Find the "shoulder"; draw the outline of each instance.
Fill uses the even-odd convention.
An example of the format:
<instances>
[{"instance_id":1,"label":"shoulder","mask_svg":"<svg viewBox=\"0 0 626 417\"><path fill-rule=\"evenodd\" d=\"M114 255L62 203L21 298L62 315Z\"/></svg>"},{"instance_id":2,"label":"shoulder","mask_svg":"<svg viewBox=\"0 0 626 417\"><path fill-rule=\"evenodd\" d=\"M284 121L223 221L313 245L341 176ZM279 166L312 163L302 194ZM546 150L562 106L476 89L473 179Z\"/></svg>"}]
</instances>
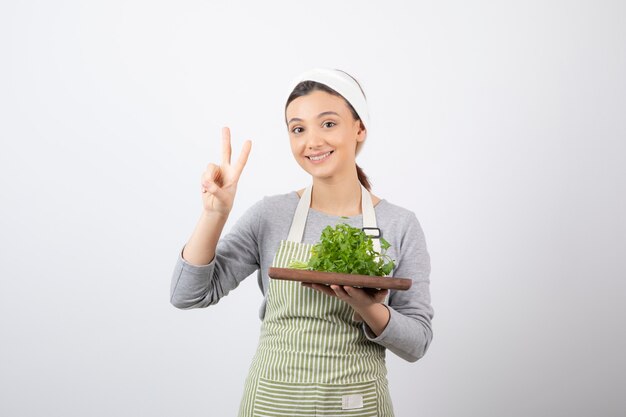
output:
<instances>
[{"instance_id":1,"label":"shoulder","mask_svg":"<svg viewBox=\"0 0 626 417\"><path fill-rule=\"evenodd\" d=\"M262 201L265 206L270 208L275 207L292 204L297 204L299 197L294 190L290 192L281 194L268 195L263 197Z\"/></svg>"},{"instance_id":2,"label":"shoulder","mask_svg":"<svg viewBox=\"0 0 626 417\"><path fill-rule=\"evenodd\" d=\"M424 240L424 233L420 223L415 212L409 209L393 203L383 198L375 208L377 220L379 221L380 227L387 231L387 236L391 235L398 239L398 244L407 240Z\"/></svg>"},{"instance_id":3,"label":"shoulder","mask_svg":"<svg viewBox=\"0 0 626 417\"><path fill-rule=\"evenodd\" d=\"M298 203L299 199L298 195L294 191L286 193L265 196L254 205L258 211L261 217L269 216L273 218L279 218L283 216L292 216L295 209Z\"/></svg>"},{"instance_id":4,"label":"shoulder","mask_svg":"<svg viewBox=\"0 0 626 417\"><path fill-rule=\"evenodd\" d=\"M234 227L236 230L241 229L249 229L254 231L257 235L262 232L266 232L286 223L286 220L292 217L299 199L294 192L289 193L265 196L248 206L238 219Z\"/></svg>"},{"instance_id":5,"label":"shoulder","mask_svg":"<svg viewBox=\"0 0 626 417\"><path fill-rule=\"evenodd\" d=\"M297 205L298 198L294 191L290 193L280 194L263 196L262 198L255 201L246 208L243 216L253 217L251 216L263 217L268 213L279 213L292 205Z\"/></svg>"},{"instance_id":6,"label":"shoulder","mask_svg":"<svg viewBox=\"0 0 626 417\"><path fill-rule=\"evenodd\" d=\"M382 216L395 218L397 220L402 221L406 221L416 217L415 213L411 210L401 206L395 204L391 202L386 199L380 199L378 204L375 203L376 212Z\"/></svg>"}]
</instances>

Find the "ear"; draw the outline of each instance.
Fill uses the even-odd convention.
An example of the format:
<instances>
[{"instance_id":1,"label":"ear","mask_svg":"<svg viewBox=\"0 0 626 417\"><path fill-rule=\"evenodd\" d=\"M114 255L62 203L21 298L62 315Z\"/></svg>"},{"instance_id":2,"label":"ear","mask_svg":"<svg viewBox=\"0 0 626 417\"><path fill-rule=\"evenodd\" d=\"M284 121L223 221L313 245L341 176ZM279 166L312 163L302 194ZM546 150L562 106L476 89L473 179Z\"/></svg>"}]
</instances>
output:
<instances>
[{"instance_id":1,"label":"ear","mask_svg":"<svg viewBox=\"0 0 626 417\"><path fill-rule=\"evenodd\" d=\"M367 134L367 130L366 129L361 121L359 121L359 129L357 132L357 142L363 142L365 139Z\"/></svg>"}]
</instances>

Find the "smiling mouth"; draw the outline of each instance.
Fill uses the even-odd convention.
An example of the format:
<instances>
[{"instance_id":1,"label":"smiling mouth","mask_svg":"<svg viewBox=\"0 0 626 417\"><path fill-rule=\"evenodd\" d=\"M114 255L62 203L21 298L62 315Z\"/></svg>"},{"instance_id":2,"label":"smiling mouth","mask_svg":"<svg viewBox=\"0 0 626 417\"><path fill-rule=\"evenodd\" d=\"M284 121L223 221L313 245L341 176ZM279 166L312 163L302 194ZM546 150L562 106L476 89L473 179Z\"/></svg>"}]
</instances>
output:
<instances>
[{"instance_id":1,"label":"smiling mouth","mask_svg":"<svg viewBox=\"0 0 626 417\"><path fill-rule=\"evenodd\" d=\"M331 155L334 151L330 151L323 154L312 156L308 156L306 157L312 161L320 161L326 158Z\"/></svg>"}]
</instances>

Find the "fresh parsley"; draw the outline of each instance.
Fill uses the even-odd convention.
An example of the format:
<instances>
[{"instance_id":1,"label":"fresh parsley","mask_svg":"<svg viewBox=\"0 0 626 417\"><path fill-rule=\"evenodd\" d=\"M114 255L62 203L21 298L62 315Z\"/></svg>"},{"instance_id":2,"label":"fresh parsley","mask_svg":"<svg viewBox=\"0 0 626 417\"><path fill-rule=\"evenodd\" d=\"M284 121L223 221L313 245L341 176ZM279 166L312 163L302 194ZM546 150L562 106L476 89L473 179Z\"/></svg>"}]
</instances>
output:
<instances>
[{"instance_id":1,"label":"fresh parsley","mask_svg":"<svg viewBox=\"0 0 626 417\"><path fill-rule=\"evenodd\" d=\"M312 247L311 256L308 263L292 260L289 265L290 268L364 275L381 276L390 274L394 267L394 261L385 253L391 245L384 239L380 237L381 253L376 252L373 247L373 239L362 230L341 222L334 227L328 226L323 230L319 242Z\"/></svg>"}]
</instances>

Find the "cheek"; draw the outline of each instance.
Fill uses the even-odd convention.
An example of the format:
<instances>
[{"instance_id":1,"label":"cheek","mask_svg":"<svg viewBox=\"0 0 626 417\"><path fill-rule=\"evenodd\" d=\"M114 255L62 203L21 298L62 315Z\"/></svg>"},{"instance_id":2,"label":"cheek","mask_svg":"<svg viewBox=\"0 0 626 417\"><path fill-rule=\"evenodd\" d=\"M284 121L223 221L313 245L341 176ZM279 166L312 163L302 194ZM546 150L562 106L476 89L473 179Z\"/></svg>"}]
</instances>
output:
<instances>
[{"instance_id":1,"label":"cheek","mask_svg":"<svg viewBox=\"0 0 626 417\"><path fill-rule=\"evenodd\" d=\"M301 145L296 139L290 138L290 147L293 155L296 156L297 156L302 152Z\"/></svg>"},{"instance_id":2,"label":"cheek","mask_svg":"<svg viewBox=\"0 0 626 417\"><path fill-rule=\"evenodd\" d=\"M333 132L328 137L328 141L331 142L337 146L351 146L352 142L356 143L355 136L352 132L346 129L338 130Z\"/></svg>"}]
</instances>

